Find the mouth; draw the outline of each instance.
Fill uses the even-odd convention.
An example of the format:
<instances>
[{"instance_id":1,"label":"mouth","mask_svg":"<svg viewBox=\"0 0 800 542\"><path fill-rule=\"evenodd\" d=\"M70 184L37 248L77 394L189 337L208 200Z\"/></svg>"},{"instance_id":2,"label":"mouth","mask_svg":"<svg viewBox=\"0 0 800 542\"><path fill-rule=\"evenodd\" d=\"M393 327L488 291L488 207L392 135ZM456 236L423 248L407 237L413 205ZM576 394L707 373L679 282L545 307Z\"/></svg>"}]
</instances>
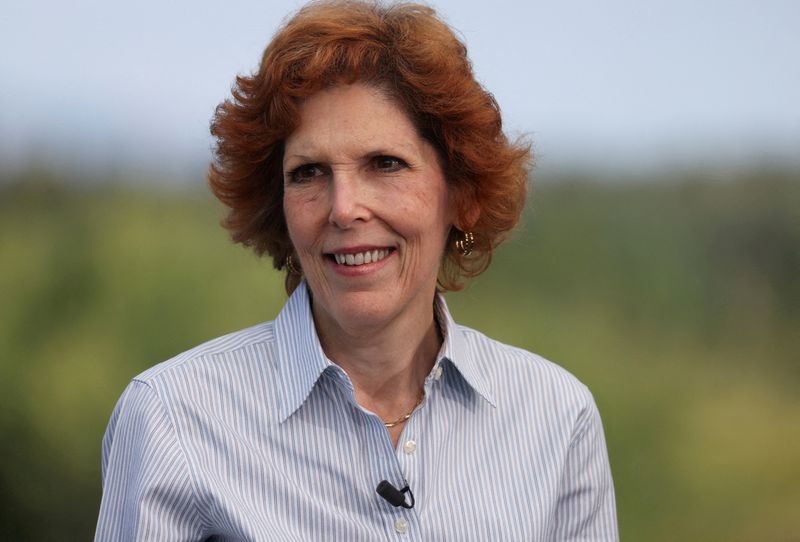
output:
<instances>
[{"instance_id":1,"label":"mouth","mask_svg":"<svg viewBox=\"0 0 800 542\"><path fill-rule=\"evenodd\" d=\"M356 267L381 261L390 255L393 249L389 248L384 248L380 249L364 250L354 252L352 251L337 252L326 255L338 264L351 267Z\"/></svg>"}]
</instances>

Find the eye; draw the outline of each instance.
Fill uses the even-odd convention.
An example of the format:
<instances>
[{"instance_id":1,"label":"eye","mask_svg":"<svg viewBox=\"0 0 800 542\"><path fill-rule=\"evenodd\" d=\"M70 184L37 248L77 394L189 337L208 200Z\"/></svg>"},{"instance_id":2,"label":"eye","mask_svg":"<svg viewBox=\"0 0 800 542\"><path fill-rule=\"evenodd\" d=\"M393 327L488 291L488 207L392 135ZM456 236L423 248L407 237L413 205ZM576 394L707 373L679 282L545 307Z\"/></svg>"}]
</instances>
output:
<instances>
[{"instance_id":1,"label":"eye","mask_svg":"<svg viewBox=\"0 0 800 542\"><path fill-rule=\"evenodd\" d=\"M407 163L401 159L392 156L382 155L374 157L372 162L375 169L382 172L389 173L396 172L408 166Z\"/></svg>"},{"instance_id":2,"label":"eye","mask_svg":"<svg viewBox=\"0 0 800 542\"><path fill-rule=\"evenodd\" d=\"M288 172L287 175L288 180L293 183L300 183L307 182L317 177L324 175L326 173L319 164L304 164Z\"/></svg>"}]
</instances>

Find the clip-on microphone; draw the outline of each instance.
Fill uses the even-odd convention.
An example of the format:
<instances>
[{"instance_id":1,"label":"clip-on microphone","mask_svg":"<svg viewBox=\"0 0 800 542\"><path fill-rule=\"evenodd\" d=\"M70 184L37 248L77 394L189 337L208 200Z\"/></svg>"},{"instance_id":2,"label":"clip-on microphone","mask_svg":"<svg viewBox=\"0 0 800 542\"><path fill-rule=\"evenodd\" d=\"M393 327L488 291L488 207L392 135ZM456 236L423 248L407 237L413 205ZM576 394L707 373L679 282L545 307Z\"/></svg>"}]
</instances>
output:
<instances>
[{"instance_id":1,"label":"clip-on microphone","mask_svg":"<svg viewBox=\"0 0 800 542\"><path fill-rule=\"evenodd\" d=\"M408 485L399 490L386 480L382 480L378 485L376 489L377 493L388 502L395 507L401 507L408 509L413 509L415 502L414 497ZM407 503L405 496L406 492L410 498L410 504Z\"/></svg>"}]
</instances>

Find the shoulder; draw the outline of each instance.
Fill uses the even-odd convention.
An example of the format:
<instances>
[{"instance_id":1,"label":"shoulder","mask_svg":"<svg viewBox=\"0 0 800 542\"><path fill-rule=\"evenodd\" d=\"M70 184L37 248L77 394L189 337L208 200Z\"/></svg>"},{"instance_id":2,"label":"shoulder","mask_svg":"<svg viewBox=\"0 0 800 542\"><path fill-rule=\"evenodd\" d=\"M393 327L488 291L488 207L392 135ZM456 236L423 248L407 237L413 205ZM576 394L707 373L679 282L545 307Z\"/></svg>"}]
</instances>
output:
<instances>
[{"instance_id":1,"label":"shoulder","mask_svg":"<svg viewBox=\"0 0 800 542\"><path fill-rule=\"evenodd\" d=\"M210 369L222 363L231 366L241 366L265 361L271 348L271 344L274 340L274 321L269 321L227 334L208 341L153 366L133 378L134 381L146 384L151 387L185 374Z\"/></svg>"},{"instance_id":2,"label":"shoulder","mask_svg":"<svg viewBox=\"0 0 800 542\"><path fill-rule=\"evenodd\" d=\"M179 434L187 434L196 425L208 425L213 412L222 417L235 417L239 411L237 404L263 404L266 410L272 411L276 387L274 373L274 339L273 322L270 321L222 336L204 343L149 368L132 379L120 398L112 416L108 431L113 432L118 417L140 419L156 416Z\"/></svg>"},{"instance_id":3,"label":"shoulder","mask_svg":"<svg viewBox=\"0 0 800 542\"><path fill-rule=\"evenodd\" d=\"M568 370L540 355L519 347L501 342L467 326L457 325L477 365L481 367L491 387L499 397L511 395L527 402L540 401L580 410L591 408L594 403L592 395L587 386Z\"/></svg>"},{"instance_id":4,"label":"shoulder","mask_svg":"<svg viewBox=\"0 0 800 542\"><path fill-rule=\"evenodd\" d=\"M231 402L239 401L258 393L271 396L275 377L274 321L269 321L212 339L158 364L133 377L128 388L147 387L169 412L201 409L205 406L229 407Z\"/></svg>"}]
</instances>

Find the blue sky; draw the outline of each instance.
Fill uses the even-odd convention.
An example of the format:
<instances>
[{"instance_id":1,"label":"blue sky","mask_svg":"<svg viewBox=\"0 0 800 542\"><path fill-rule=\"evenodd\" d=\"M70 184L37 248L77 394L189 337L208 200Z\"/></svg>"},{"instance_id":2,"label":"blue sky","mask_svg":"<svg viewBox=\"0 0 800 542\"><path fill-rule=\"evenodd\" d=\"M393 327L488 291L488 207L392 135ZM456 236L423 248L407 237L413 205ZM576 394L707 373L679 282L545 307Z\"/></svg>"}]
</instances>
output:
<instances>
[{"instance_id":1,"label":"blue sky","mask_svg":"<svg viewBox=\"0 0 800 542\"><path fill-rule=\"evenodd\" d=\"M466 40L478 79L498 98L510 133L532 137L542 168L628 168L690 165L696 163L739 165L754 162L800 162L800 2L771 0L504 2L440 0L431 3ZM303 3L289 0L171 1L10 0L0 14L0 166L11 169L38 159L54 167L115 169L152 174L187 174L207 160L211 141L206 129L215 105L227 96L234 75L254 70L263 49L283 18Z\"/></svg>"}]
</instances>

